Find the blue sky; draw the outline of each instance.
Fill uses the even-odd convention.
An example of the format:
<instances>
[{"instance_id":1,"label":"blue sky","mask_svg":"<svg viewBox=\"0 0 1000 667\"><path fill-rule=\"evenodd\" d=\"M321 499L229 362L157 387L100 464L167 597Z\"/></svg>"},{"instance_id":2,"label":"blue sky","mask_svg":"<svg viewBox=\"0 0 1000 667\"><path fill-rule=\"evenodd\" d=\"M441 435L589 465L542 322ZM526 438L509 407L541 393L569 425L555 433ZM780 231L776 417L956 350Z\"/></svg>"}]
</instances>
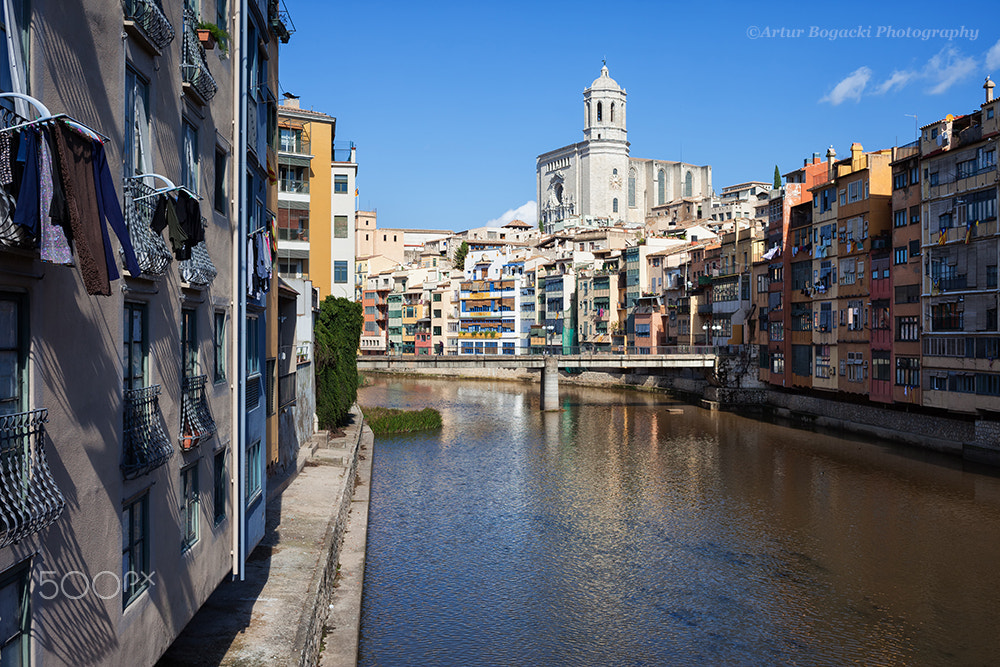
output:
<instances>
[{"instance_id":1,"label":"blue sky","mask_svg":"<svg viewBox=\"0 0 1000 667\"><path fill-rule=\"evenodd\" d=\"M921 125L974 110L984 100L983 83L987 73L1000 80L1000 30L995 3L835 3L769 3L758 8L743 3L595 2L330 2L326 0L284 0L297 30L280 52L280 89L300 96L302 105L337 117L337 140L353 140L358 146L360 209L378 209L378 226L460 230L519 217L533 222L535 156L582 139L582 92L598 76L605 57L611 76L628 91L628 128L631 156L711 164L715 189L747 180L772 181L775 163L784 174L832 144L842 158L855 140L871 151L914 139L914 114Z\"/></svg>"}]
</instances>

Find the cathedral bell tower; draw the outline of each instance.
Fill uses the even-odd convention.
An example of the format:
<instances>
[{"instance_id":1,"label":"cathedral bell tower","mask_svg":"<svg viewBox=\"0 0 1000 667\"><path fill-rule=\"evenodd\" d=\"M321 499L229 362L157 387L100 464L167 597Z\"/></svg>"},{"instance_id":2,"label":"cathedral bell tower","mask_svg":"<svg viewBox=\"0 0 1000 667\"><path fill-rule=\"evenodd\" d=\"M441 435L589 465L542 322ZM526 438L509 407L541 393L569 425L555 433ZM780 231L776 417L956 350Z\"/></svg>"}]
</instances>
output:
<instances>
[{"instance_id":1,"label":"cathedral bell tower","mask_svg":"<svg viewBox=\"0 0 1000 667\"><path fill-rule=\"evenodd\" d=\"M599 76L584 93L585 116L584 133L586 142L606 141L604 140L627 142L626 117L626 92L609 75L608 68L604 65Z\"/></svg>"}]
</instances>

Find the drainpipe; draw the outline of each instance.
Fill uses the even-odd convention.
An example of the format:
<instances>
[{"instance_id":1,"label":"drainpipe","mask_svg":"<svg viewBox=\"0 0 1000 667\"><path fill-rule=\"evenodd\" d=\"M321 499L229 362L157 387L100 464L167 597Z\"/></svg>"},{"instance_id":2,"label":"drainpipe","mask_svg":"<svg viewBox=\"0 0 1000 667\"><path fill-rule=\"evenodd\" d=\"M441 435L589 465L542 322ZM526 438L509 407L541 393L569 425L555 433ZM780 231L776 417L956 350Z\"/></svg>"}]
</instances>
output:
<instances>
[{"instance_id":1,"label":"drainpipe","mask_svg":"<svg viewBox=\"0 0 1000 667\"><path fill-rule=\"evenodd\" d=\"M237 223L233 231L234 265L237 269L234 300L237 312L234 321L238 331L234 365L236 382L233 388L233 399L236 433L232 459L235 493L233 498L234 516L233 549L233 578L243 582L245 578L244 564L246 560L246 515L244 503L246 496L246 405L245 398L246 366L244 362L247 343L246 316L246 264L248 260L246 253L247 201L248 197L246 180L247 162L247 59L247 0L239 0L237 20L239 39L235 41L234 62L238 64L237 90L234 96L234 116L237 120L235 131L237 156L234 182L238 184L236 207Z\"/></svg>"}]
</instances>

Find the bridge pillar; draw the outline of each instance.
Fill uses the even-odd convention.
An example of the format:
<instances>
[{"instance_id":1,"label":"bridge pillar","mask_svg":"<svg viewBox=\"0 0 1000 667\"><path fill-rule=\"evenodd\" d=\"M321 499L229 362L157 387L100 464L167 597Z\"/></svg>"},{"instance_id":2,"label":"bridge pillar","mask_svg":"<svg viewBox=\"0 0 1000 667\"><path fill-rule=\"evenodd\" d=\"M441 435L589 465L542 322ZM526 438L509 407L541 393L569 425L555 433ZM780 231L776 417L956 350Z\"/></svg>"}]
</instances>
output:
<instances>
[{"instance_id":1,"label":"bridge pillar","mask_svg":"<svg viewBox=\"0 0 1000 667\"><path fill-rule=\"evenodd\" d=\"M542 370L541 383L540 409L543 411L550 411L559 410L558 369L558 359L554 356L550 356L545 358L545 364Z\"/></svg>"}]
</instances>

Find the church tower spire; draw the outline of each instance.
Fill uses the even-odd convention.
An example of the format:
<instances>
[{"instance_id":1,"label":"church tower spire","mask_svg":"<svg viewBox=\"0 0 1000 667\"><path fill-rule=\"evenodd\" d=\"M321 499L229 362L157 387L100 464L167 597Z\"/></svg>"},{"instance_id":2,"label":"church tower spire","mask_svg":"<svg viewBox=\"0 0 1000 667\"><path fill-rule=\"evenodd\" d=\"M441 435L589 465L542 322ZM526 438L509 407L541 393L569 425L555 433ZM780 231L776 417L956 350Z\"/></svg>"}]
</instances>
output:
<instances>
[{"instance_id":1,"label":"church tower spire","mask_svg":"<svg viewBox=\"0 0 1000 667\"><path fill-rule=\"evenodd\" d=\"M584 92L585 117L584 130L585 139L589 142L598 141L612 141L627 142L626 115L626 93L610 75L605 63L599 76Z\"/></svg>"}]
</instances>

